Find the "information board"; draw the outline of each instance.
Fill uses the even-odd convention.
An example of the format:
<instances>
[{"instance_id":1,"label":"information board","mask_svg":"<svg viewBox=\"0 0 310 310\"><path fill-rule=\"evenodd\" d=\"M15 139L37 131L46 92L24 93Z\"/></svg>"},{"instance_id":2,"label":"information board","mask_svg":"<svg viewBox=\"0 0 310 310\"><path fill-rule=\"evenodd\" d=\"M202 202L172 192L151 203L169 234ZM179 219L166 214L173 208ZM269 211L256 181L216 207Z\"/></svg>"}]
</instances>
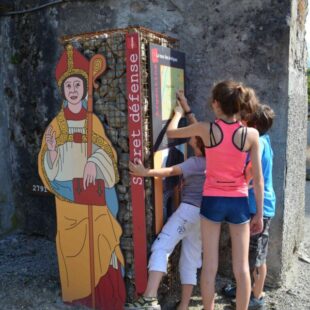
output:
<instances>
[{"instance_id":1,"label":"information board","mask_svg":"<svg viewBox=\"0 0 310 310\"><path fill-rule=\"evenodd\" d=\"M152 128L153 150L155 152L173 146L184 143L186 139L167 139L166 132L170 120L173 114L173 111L176 104L176 92L179 90L184 90L185 84L185 54L179 51L162 46L153 44L149 44L150 81L151 91L152 115ZM186 119L181 119L179 126L181 127L186 125Z\"/></svg>"},{"instance_id":2,"label":"information board","mask_svg":"<svg viewBox=\"0 0 310 310\"><path fill-rule=\"evenodd\" d=\"M173 115L176 102L176 91L185 89L185 54L179 51L158 45L150 44L149 49L150 79L152 111L152 137L153 165L155 169L172 166L183 162L187 156L186 139L168 139L166 135L166 130ZM155 233L158 234L167 218L173 213L178 206L180 201L181 183L181 178L177 176L166 178L154 178L154 196L155 218ZM186 119L182 118L178 126L186 126Z\"/></svg>"}]
</instances>

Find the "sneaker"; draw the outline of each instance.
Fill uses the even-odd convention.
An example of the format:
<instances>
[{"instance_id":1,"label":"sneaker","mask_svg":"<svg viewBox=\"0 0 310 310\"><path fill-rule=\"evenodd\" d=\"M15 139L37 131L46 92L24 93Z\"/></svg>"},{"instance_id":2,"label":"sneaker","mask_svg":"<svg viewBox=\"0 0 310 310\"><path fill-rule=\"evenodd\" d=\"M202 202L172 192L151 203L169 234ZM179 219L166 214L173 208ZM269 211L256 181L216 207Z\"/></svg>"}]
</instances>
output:
<instances>
[{"instance_id":1,"label":"sneaker","mask_svg":"<svg viewBox=\"0 0 310 310\"><path fill-rule=\"evenodd\" d=\"M254 309L252 310L258 309L263 310L265 305L265 301L263 296L258 299L253 296L251 296L249 304L248 309Z\"/></svg>"},{"instance_id":2,"label":"sneaker","mask_svg":"<svg viewBox=\"0 0 310 310\"><path fill-rule=\"evenodd\" d=\"M236 286L233 284L229 284L225 286L222 289L222 294L226 297L231 298L235 298L236 296Z\"/></svg>"},{"instance_id":3,"label":"sneaker","mask_svg":"<svg viewBox=\"0 0 310 310\"><path fill-rule=\"evenodd\" d=\"M161 306L159 305L158 300L156 297L149 297L141 296L141 297L132 303L129 303L125 304L125 310L139 310L137 309L144 310L161 310Z\"/></svg>"}]
</instances>

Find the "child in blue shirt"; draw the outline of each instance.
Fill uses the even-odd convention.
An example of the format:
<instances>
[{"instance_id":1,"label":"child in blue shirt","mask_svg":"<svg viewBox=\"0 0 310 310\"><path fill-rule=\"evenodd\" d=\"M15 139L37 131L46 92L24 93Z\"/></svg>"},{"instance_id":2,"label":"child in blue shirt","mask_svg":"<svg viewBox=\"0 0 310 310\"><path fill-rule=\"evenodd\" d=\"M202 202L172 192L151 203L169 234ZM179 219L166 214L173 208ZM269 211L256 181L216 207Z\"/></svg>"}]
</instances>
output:
<instances>
[{"instance_id":1,"label":"child in blue shirt","mask_svg":"<svg viewBox=\"0 0 310 310\"><path fill-rule=\"evenodd\" d=\"M259 139L263 178L264 178L264 205L263 209L264 215L264 229L260 234L252 236L250 240L250 254L249 252L250 267L253 271L253 295L250 301L249 309L254 308L258 305L264 306L263 290L267 272L266 258L268 250L269 232L271 219L275 214L275 207L276 199L273 187L272 175L273 161L273 153L269 136L267 133L272 126L273 122L274 114L273 110L267 105L261 105L251 117L247 125L250 127L254 127L259 131L260 137ZM250 213L255 215L256 211L254 192L253 188L249 188L249 197Z\"/></svg>"},{"instance_id":2,"label":"child in blue shirt","mask_svg":"<svg viewBox=\"0 0 310 310\"><path fill-rule=\"evenodd\" d=\"M268 249L269 233L270 223L275 214L275 207L276 199L273 187L272 175L273 161L273 153L269 136L267 133L272 126L274 117L274 111L267 105L258 105L256 112L252 113L247 122L247 126L256 128L260 135L259 139L262 168L262 172L264 180L264 204L263 208L264 224L263 231L259 234L251 236L250 242L249 259L250 268L253 272L253 280L252 293L248 309L260 309L264 307L264 295L263 290L267 272L266 260ZM249 192L248 200L249 198L250 213L255 216L256 210L254 191L252 187L252 181L250 181ZM235 287L228 286L223 289L223 294L229 297L234 297L235 293ZM251 163L249 163L246 173L248 178L250 178L251 172Z\"/></svg>"}]
</instances>

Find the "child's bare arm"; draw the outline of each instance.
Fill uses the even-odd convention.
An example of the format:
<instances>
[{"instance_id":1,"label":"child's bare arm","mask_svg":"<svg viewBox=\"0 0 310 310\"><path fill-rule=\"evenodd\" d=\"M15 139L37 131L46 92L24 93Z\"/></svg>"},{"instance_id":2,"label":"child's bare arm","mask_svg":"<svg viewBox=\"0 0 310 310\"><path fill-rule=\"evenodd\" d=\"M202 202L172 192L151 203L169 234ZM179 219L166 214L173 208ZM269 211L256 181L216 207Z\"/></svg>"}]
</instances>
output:
<instances>
[{"instance_id":1,"label":"child's bare arm","mask_svg":"<svg viewBox=\"0 0 310 310\"><path fill-rule=\"evenodd\" d=\"M255 215L252 219L251 224L251 233L256 234L261 232L263 228L263 212L264 190L264 182L262 174L261 162L259 146L259 135L257 131L253 128L249 128L248 133L251 143L250 153L252 165L253 175L253 184L255 196L256 204L256 208L257 210Z\"/></svg>"},{"instance_id":2,"label":"child's bare arm","mask_svg":"<svg viewBox=\"0 0 310 310\"><path fill-rule=\"evenodd\" d=\"M191 112L191 109L187 101L187 99L184 94L184 92L183 90L179 90L176 94L179 105L180 104L184 111L185 116L186 116L189 121L190 124L193 124L198 122L194 114L194 113Z\"/></svg>"},{"instance_id":3,"label":"child's bare arm","mask_svg":"<svg viewBox=\"0 0 310 310\"><path fill-rule=\"evenodd\" d=\"M179 105L177 105L174 110L174 115L169 124L167 130L167 137L170 138L185 138L195 136L201 136L205 144L206 144L206 137L208 134L208 130L205 129L210 126L205 123L197 122L185 127L179 128L178 127L179 122L182 117L184 113L183 108Z\"/></svg>"},{"instance_id":4,"label":"child's bare arm","mask_svg":"<svg viewBox=\"0 0 310 310\"><path fill-rule=\"evenodd\" d=\"M181 168L177 165L169 167L164 168L152 169L145 168L142 162L135 164L129 161L129 165L130 173L134 175L146 177L166 177L173 176L182 175L182 171Z\"/></svg>"}]
</instances>

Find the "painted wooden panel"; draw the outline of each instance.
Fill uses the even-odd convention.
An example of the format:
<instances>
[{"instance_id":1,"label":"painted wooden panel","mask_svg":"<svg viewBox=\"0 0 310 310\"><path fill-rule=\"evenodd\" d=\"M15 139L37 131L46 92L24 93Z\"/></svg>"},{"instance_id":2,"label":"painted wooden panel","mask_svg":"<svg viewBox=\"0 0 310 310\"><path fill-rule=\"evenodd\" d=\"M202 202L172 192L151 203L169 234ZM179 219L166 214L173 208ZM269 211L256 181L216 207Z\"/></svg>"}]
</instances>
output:
<instances>
[{"instance_id":1,"label":"painted wooden panel","mask_svg":"<svg viewBox=\"0 0 310 310\"><path fill-rule=\"evenodd\" d=\"M106 66L105 59L102 55L94 55L90 61L70 45L67 45L65 50L61 56L56 69L56 79L63 98L63 102L59 113L50 123L44 134L38 160L39 173L44 186L55 195L57 216L57 230L56 241L63 300L68 303L81 304L97 309L112 310L122 309L125 302L125 287L123 279L124 265L124 259L120 249L120 237L123 231L116 219L118 208L118 201L115 189L115 185L119 179L116 153L98 117L93 113L92 104L93 87L97 86L95 82L96 78L104 72Z\"/></svg>"}]
</instances>

